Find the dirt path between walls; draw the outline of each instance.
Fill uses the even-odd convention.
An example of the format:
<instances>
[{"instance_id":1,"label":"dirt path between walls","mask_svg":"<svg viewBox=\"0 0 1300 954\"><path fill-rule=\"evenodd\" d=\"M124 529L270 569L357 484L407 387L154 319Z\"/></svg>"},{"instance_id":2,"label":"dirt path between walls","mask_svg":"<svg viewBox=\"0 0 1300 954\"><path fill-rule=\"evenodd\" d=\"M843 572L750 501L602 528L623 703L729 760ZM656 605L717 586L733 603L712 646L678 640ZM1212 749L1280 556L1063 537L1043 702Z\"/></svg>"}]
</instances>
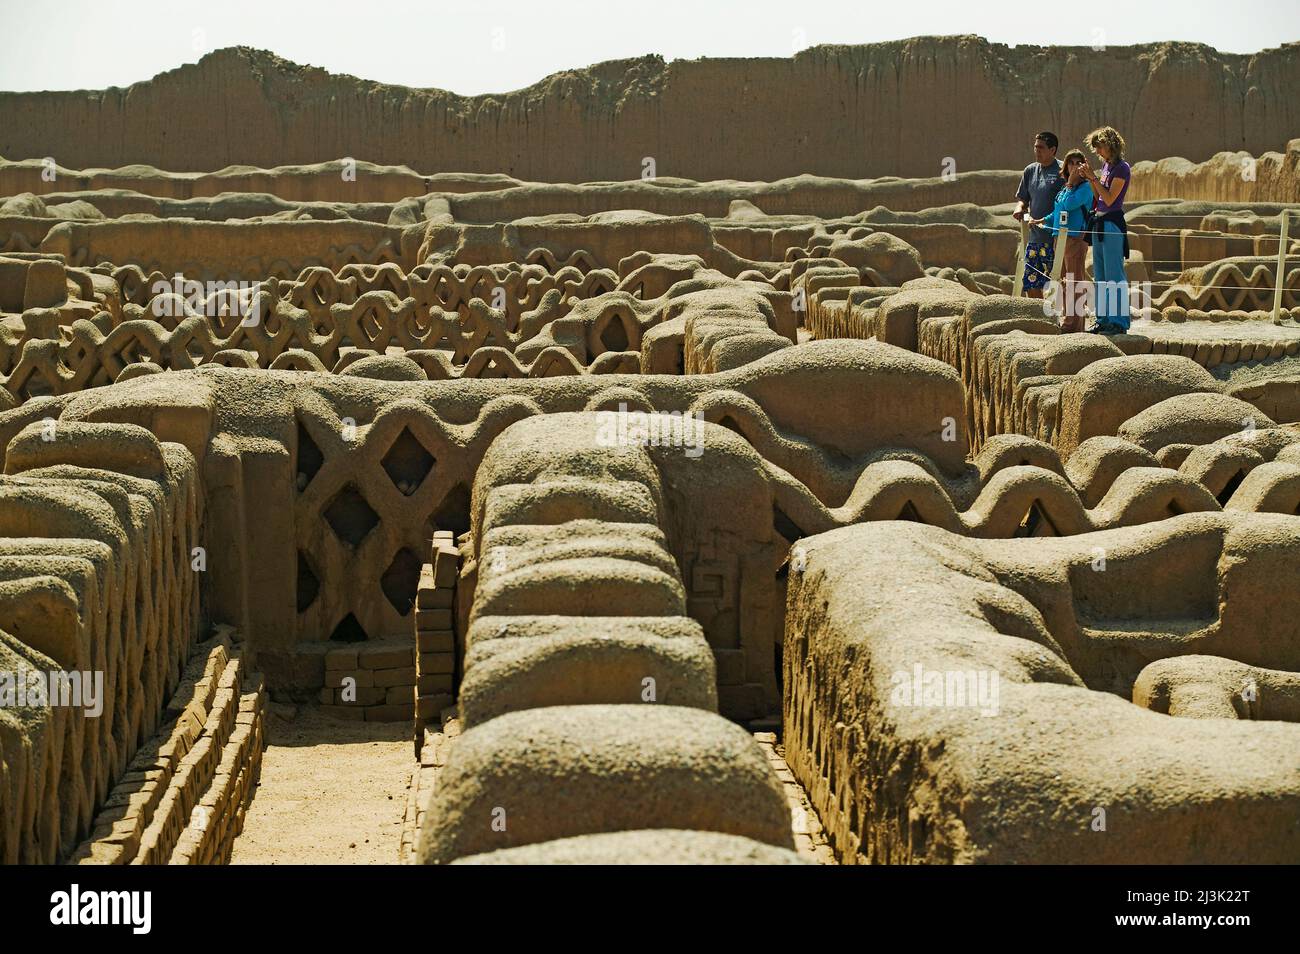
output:
<instances>
[{"instance_id":1,"label":"dirt path between walls","mask_svg":"<svg viewBox=\"0 0 1300 954\"><path fill-rule=\"evenodd\" d=\"M292 720L269 714L267 722L267 742L259 781L241 833L234 842L231 864L397 864L408 786L415 762L409 723L373 723L337 721L311 706L301 706Z\"/></svg>"}]
</instances>

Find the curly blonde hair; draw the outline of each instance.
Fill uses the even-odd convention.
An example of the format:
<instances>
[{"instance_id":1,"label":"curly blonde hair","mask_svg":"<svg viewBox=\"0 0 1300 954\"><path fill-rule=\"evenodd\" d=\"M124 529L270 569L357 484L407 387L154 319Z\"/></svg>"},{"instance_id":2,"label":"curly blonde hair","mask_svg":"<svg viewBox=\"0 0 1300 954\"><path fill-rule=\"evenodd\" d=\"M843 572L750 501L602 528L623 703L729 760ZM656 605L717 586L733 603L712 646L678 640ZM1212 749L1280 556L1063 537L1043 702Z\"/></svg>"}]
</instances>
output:
<instances>
[{"instance_id":1,"label":"curly blonde hair","mask_svg":"<svg viewBox=\"0 0 1300 954\"><path fill-rule=\"evenodd\" d=\"M1094 130L1084 137L1084 143L1092 152L1097 153L1097 146L1104 144L1109 147L1112 154L1110 158L1111 163L1117 163L1122 160L1126 145L1125 140L1117 130L1109 125Z\"/></svg>"}]
</instances>

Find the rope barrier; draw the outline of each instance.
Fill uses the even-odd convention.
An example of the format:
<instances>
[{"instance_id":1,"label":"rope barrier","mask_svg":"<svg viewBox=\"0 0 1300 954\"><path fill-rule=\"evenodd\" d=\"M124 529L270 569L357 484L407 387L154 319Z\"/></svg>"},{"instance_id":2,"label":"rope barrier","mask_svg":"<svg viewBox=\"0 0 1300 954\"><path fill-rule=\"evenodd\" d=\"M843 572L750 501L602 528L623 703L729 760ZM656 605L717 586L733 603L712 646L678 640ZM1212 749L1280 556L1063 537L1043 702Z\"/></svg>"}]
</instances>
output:
<instances>
[{"instance_id":1,"label":"rope barrier","mask_svg":"<svg viewBox=\"0 0 1300 954\"><path fill-rule=\"evenodd\" d=\"M1280 324L1283 320L1283 294L1291 288L1285 284L1287 279L1286 260L1290 251L1289 234L1289 222L1294 210L1286 208L1279 213L1279 240L1274 274L1272 316L1273 323ZM1053 282L1057 278L1027 261L1025 255L1028 243L1029 222L1022 219L1020 223L1021 237L1017 252L1016 272L1013 281L1012 296L1019 297L1024 295L1023 277L1029 269ZM1196 294L1203 290L1214 289L1251 293L1267 292L1269 286L1204 284L1188 282L1147 282L1138 284L1165 286L1162 295L1178 288L1194 289ZM1066 213L1062 212L1057 231L1057 257L1059 258L1064 236L1061 231L1066 225ZM1152 260L1147 264L1174 264L1176 260ZM1059 274L1060 261L1053 261L1053 271ZM1126 275L1124 280L1115 284L1131 284ZM1187 264L1180 260L1175 263L1186 269ZM1088 281L1084 275L1075 281Z\"/></svg>"},{"instance_id":2,"label":"rope barrier","mask_svg":"<svg viewBox=\"0 0 1300 954\"><path fill-rule=\"evenodd\" d=\"M1166 291L1177 288L1214 289L1246 291L1273 292L1273 285L1259 286L1252 286L1205 284L1149 282L1141 282L1125 278L1122 283L1132 285L1150 284L1155 285L1166 285ZM1033 271L1051 280L1051 275L1037 266L1025 262L1025 269ZM1096 279L1092 277L1082 276L1074 280L1079 283L1095 283ZM1296 290L1300 294L1300 287ZM1253 309L1257 310L1269 310L1267 309Z\"/></svg>"},{"instance_id":3,"label":"rope barrier","mask_svg":"<svg viewBox=\"0 0 1300 954\"><path fill-rule=\"evenodd\" d=\"M1193 219L1200 220L1217 215L1225 215L1230 217L1236 212L1240 212L1243 217L1251 210L1217 210L1205 213L1154 213L1148 214L1141 211L1146 205L1134 205L1132 216L1141 219L1151 218L1174 219ZM1265 215L1254 214L1256 219L1270 218L1278 216L1282 212ZM1287 212L1300 208L1300 205L1288 205ZM1190 201L1207 201L1205 200L1186 200Z\"/></svg>"}]
</instances>

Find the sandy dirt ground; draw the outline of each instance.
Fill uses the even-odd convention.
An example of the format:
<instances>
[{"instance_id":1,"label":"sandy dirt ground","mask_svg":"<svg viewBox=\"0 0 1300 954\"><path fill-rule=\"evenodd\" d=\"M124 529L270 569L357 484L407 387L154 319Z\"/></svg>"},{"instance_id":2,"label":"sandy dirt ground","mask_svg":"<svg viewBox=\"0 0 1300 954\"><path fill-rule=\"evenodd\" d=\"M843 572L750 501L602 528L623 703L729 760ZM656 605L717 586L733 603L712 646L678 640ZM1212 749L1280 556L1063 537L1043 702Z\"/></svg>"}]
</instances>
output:
<instances>
[{"instance_id":1,"label":"sandy dirt ground","mask_svg":"<svg viewBox=\"0 0 1300 954\"><path fill-rule=\"evenodd\" d=\"M267 742L259 784L248 811L244 829L234 842L232 864L397 864L407 790L415 762L410 723L373 723L337 721L303 705L291 722L268 712Z\"/></svg>"}]
</instances>

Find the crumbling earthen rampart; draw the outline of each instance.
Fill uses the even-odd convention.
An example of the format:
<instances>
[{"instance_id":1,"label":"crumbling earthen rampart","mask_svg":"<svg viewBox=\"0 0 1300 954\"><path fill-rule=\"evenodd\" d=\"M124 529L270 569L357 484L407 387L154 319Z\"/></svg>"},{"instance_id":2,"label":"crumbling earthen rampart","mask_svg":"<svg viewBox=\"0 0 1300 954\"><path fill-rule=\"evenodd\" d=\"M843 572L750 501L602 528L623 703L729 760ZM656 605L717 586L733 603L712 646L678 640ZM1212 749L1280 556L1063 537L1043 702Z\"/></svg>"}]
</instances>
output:
<instances>
[{"instance_id":1,"label":"crumbling earthen rampart","mask_svg":"<svg viewBox=\"0 0 1300 954\"><path fill-rule=\"evenodd\" d=\"M1096 124L1095 89L1108 89L1107 119L1127 131L1134 156L1181 155L1198 162L1220 151L1278 149L1300 126L1291 92L1300 84L1294 43L1250 55L1225 54L1197 44L1167 43L1098 49L996 45L976 36L923 37L861 46L818 46L785 58L666 61L656 56L602 63L545 78L524 90L474 97L376 84L293 64L263 51L234 47L122 90L0 94L0 155L24 159L51 156L69 165L110 167L150 162L181 170L210 172L239 162L268 166L346 156L433 172L505 173L546 181L608 181L640 176L643 157L656 157L659 175L769 180L810 172L826 175L939 175L945 155L965 169L1015 168L1034 130L1054 123L1062 142L1077 141ZM565 142L566 148L519 148L534 139L541 124L548 142ZM156 116L169 116L168 136L156 136ZM240 102L237 122L227 108ZM109 128L115 135L84 135Z\"/></svg>"}]
</instances>

